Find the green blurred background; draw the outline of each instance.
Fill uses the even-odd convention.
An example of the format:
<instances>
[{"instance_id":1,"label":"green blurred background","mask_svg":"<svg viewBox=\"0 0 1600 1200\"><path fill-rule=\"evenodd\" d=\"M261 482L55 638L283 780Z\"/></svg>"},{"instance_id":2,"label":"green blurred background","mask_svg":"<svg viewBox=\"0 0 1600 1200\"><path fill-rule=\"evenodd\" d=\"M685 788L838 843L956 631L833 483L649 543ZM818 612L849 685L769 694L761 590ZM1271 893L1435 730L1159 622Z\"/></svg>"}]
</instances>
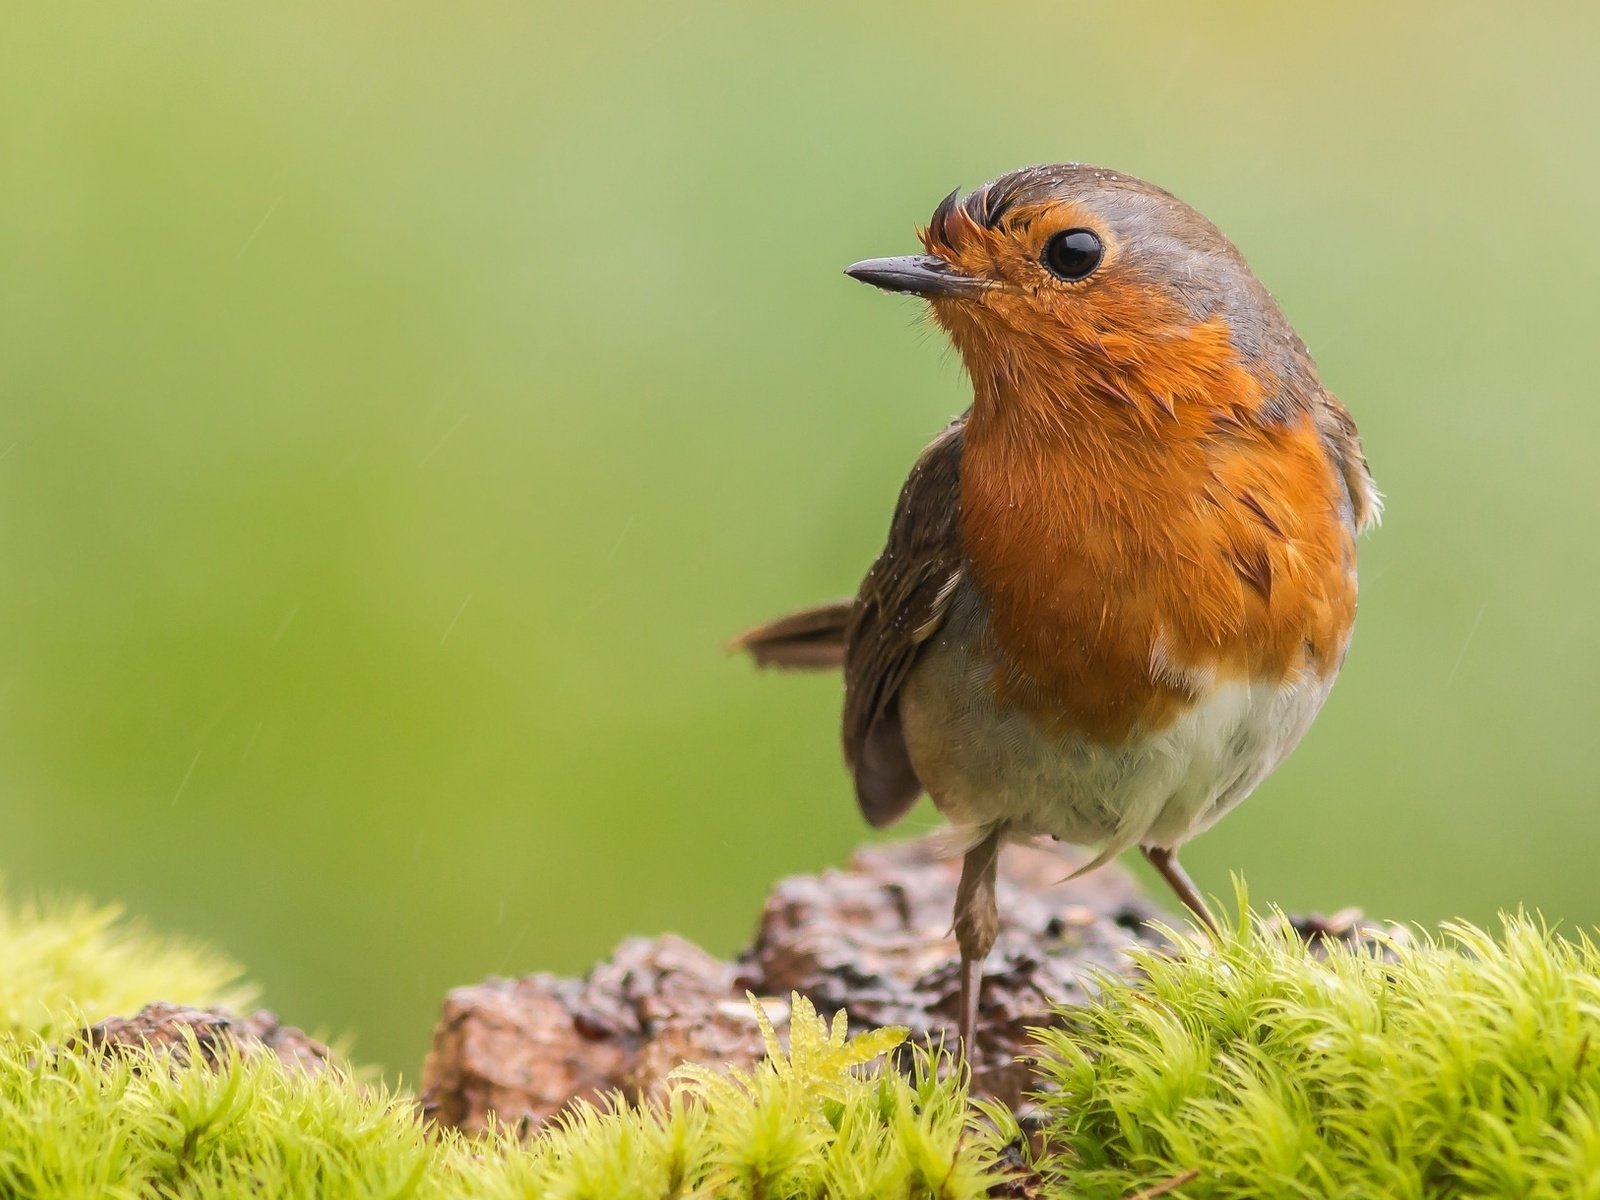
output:
<instances>
[{"instance_id":1,"label":"green blurred background","mask_svg":"<svg viewBox=\"0 0 1600 1200\"><path fill-rule=\"evenodd\" d=\"M780 610L850 591L877 547L908 463L967 395L957 364L914 308L843 279L849 260L913 248L911 229L945 192L1035 160L1095 160L1162 182L1208 213L1244 248L1360 421L1390 516L1365 546L1362 624L1341 685L1302 751L1186 860L1211 891L1242 870L1256 899L1430 921L1527 903L1575 926L1600 921L1596 842L1600 406L1591 368L1600 256L1594 4L956 4L205 4L12 5L0 45L0 866L12 887L118 898L159 926L209 938L243 959L288 1020L356 1037L356 1054L414 1078L441 993L492 972L581 971L627 933L674 929L722 952L744 942L773 878L838 862L864 836L836 750L837 680L759 675L721 651L728 634Z\"/></svg>"}]
</instances>

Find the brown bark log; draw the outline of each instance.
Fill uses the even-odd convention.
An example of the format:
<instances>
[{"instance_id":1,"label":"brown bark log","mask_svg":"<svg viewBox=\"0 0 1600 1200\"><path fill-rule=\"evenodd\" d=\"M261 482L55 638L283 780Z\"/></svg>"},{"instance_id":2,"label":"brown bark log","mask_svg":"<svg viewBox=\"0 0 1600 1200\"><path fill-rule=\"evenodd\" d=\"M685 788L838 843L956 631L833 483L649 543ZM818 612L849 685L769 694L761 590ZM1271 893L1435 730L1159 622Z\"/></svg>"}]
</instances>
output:
<instances>
[{"instance_id":1,"label":"brown bark log","mask_svg":"<svg viewBox=\"0 0 1600 1200\"><path fill-rule=\"evenodd\" d=\"M764 1049L744 993L753 991L782 1028L791 991L806 995L826 1017L844 1007L854 1028L905 1024L919 1043L953 1043L958 984L949 912L960 867L930 838L861 850L847 869L780 881L765 905L754 945L735 963L722 962L675 936L630 940L582 981L537 975L457 989L447 998L422 1077L425 1116L439 1125L481 1131L492 1112L504 1123L531 1129L579 1098L594 1100L615 1091L631 1101L659 1091L670 1071L683 1062L750 1067ZM1017 1106L1029 1084L1027 1068L1014 1060L1028 1050L1028 1028L1053 1023L1055 1005L1080 1003L1089 995L1094 970L1123 968L1129 946L1163 944L1147 923L1159 913L1114 863L1068 884L1064 880L1083 860L1072 851L1015 846L1003 851L999 879L1000 934L986 970L974 1091Z\"/></svg>"},{"instance_id":2,"label":"brown bark log","mask_svg":"<svg viewBox=\"0 0 1600 1200\"><path fill-rule=\"evenodd\" d=\"M339 1066L329 1048L296 1028L283 1025L274 1013L262 1009L242 1017L219 1008L202 1010L163 1002L148 1004L131 1018L109 1018L75 1034L68 1044L85 1045L106 1055L129 1049L147 1049L169 1056L174 1063L188 1065L192 1046L202 1064L215 1069L227 1056L230 1047L242 1056L265 1052L273 1054L286 1063L314 1073Z\"/></svg>"}]
</instances>

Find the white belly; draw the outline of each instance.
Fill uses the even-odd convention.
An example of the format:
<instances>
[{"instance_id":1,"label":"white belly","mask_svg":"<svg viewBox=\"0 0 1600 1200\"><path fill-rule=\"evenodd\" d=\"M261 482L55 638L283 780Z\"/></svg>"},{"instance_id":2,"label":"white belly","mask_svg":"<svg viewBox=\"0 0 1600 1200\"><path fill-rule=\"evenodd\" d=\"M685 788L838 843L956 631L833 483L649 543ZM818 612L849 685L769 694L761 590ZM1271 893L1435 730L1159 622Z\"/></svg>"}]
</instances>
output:
<instances>
[{"instance_id":1,"label":"white belly","mask_svg":"<svg viewBox=\"0 0 1600 1200\"><path fill-rule=\"evenodd\" d=\"M1332 685L1309 672L1283 686L1232 682L1216 684L1175 724L1122 746L1105 746L1076 737L1061 738L1043 732L1019 710L998 708L988 691L996 663L973 652L971 630L982 618L969 594L953 603L945 625L924 648L900 695L901 723L913 767L937 806L957 826L987 827L1003 821L1016 836L1044 834L1075 844L1101 846L1103 859L1139 844L1172 848L1211 825L1252 790L1302 738Z\"/></svg>"}]
</instances>

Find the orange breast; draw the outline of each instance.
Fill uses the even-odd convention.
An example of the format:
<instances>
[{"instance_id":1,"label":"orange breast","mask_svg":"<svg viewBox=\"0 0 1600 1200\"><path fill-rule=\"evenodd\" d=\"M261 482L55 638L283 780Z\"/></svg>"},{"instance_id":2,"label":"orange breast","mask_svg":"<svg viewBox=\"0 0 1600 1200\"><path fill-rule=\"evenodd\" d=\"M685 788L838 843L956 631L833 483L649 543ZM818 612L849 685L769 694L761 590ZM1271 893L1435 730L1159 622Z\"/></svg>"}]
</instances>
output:
<instances>
[{"instance_id":1,"label":"orange breast","mask_svg":"<svg viewBox=\"0 0 1600 1200\"><path fill-rule=\"evenodd\" d=\"M962 529L972 577L989 602L994 648L1006 666L994 679L996 692L1057 730L1109 742L1168 725L1214 682L1236 679L1283 682L1306 670L1328 676L1341 662L1355 613L1354 535L1341 509L1339 486L1308 412L1287 422L1256 420L1260 388L1219 348L1203 393L1189 386L1190 401L1108 405L1104 399L1051 398L980 394L967 429L962 471ZM1226 405L1195 401L1195 395L1227 395Z\"/></svg>"}]
</instances>

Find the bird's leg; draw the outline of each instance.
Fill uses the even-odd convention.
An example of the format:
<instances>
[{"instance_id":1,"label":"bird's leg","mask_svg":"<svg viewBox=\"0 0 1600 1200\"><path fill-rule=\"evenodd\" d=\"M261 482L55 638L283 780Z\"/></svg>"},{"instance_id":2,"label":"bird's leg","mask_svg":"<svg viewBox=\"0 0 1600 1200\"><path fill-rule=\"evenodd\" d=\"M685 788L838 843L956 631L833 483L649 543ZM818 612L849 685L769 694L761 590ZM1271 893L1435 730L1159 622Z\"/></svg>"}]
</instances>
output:
<instances>
[{"instance_id":1,"label":"bird's leg","mask_svg":"<svg viewBox=\"0 0 1600 1200\"><path fill-rule=\"evenodd\" d=\"M962 872L957 890L953 926L961 953L960 973L959 1032L963 1057L970 1068L975 1055L978 1011L984 962L996 939L998 923L996 896L997 864L1003 829L997 825L964 855Z\"/></svg>"},{"instance_id":2,"label":"bird's leg","mask_svg":"<svg viewBox=\"0 0 1600 1200\"><path fill-rule=\"evenodd\" d=\"M1200 922L1214 934L1219 933L1219 927L1195 884L1182 867L1174 849L1146 846L1141 849L1148 861L1160 874L1180 900Z\"/></svg>"}]
</instances>

